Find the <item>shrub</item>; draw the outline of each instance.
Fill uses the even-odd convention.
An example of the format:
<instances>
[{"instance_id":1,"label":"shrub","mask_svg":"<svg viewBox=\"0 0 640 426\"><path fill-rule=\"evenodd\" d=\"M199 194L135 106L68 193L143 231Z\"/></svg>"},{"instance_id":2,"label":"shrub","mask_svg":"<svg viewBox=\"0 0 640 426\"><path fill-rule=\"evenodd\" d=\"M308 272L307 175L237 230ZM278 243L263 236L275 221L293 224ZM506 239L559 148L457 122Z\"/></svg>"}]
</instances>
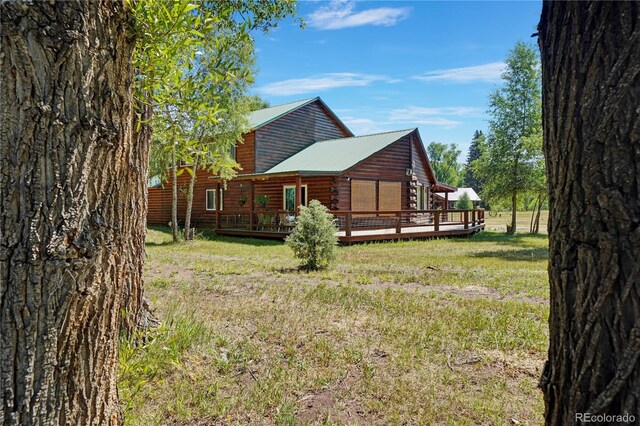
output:
<instances>
[{"instance_id":1,"label":"shrub","mask_svg":"<svg viewBox=\"0 0 640 426\"><path fill-rule=\"evenodd\" d=\"M329 214L326 207L316 200L311 200L308 207L301 206L294 230L286 239L286 243L293 250L295 257L302 261L302 267L307 269L314 270L326 268L335 257L336 252L337 238L336 234L337 230L333 216Z\"/></svg>"},{"instance_id":2,"label":"shrub","mask_svg":"<svg viewBox=\"0 0 640 426\"><path fill-rule=\"evenodd\" d=\"M265 208L268 205L270 198L269 196L262 194L258 195L257 195L255 199L255 203L261 208Z\"/></svg>"},{"instance_id":3,"label":"shrub","mask_svg":"<svg viewBox=\"0 0 640 426\"><path fill-rule=\"evenodd\" d=\"M463 193L456 204L456 209L463 210L469 210L473 208L473 205L468 194L464 191Z\"/></svg>"}]
</instances>

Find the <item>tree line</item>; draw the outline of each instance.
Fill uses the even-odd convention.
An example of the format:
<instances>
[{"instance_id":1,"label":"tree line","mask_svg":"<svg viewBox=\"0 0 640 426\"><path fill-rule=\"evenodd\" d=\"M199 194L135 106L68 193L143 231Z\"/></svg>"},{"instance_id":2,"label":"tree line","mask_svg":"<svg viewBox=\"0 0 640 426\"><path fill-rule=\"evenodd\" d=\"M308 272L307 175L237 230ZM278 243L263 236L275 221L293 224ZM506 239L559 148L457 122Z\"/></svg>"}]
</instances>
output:
<instances>
[{"instance_id":1,"label":"tree line","mask_svg":"<svg viewBox=\"0 0 640 426\"><path fill-rule=\"evenodd\" d=\"M426 148L437 179L450 185L470 187L480 193L484 207L495 209L508 205L511 210L511 224L507 226L507 233L514 233L516 228L517 210L521 207L534 210L529 231L536 234L539 230L540 211L546 204L546 187L545 166L542 149L541 75L538 55L533 46L518 42L510 52L506 61L506 68L502 75L503 84L489 96L489 126L487 135L478 130L474 133L465 165L458 163L457 159L461 152L456 145L431 142Z\"/></svg>"}]
</instances>

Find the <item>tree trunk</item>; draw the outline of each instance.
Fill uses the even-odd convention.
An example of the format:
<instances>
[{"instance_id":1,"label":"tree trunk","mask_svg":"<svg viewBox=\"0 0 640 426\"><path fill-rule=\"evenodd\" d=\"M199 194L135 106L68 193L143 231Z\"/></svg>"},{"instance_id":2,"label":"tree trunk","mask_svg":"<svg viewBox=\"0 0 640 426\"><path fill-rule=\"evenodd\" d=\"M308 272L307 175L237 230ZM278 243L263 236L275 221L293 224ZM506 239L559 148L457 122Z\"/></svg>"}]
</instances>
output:
<instances>
[{"instance_id":1,"label":"tree trunk","mask_svg":"<svg viewBox=\"0 0 640 426\"><path fill-rule=\"evenodd\" d=\"M133 129L138 129L133 131L133 139L137 154L135 166L144 179L139 182L131 183L138 186L139 195L138 204L138 210L133 220L137 221L135 228L139 234L135 239L145 241L147 227L148 195L147 183L148 179L149 152L152 130L150 123L153 112L150 101L146 104L138 101L133 118ZM144 297L144 283L142 273L143 262L140 262L139 268L131 271L126 280L126 286L121 309L124 314L121 325L122 331L129 333L135 330L143 330L158 326L160 323L152 313L148 303Z\"/></svg>"},{"instance_id":2,"label":"tree trunk","mask_svg":"<svg viewBox=\"0 0 640 426\"><path fill-rule=\"evenodd\" d=\"M544 2L539 29L543 82L544 147L550 193L549 245L549 273L551 297L549 358L540 381L546 404L545 417L548 425L574 424L580 420L580 413L611 415L632 414L638 421L640 413L640 108L640 5L636 2ZM611 419L603 423L623 423L620 419Z\"/></svg>"},{"instance_id":3,"label":"tree trunk","mask_svg":"<svg viewBox=\"0 0 640 426\"><path fill-rule=\"evenodd\" d=\"M194 194L194 189L196 178L196 172L197 172L199 156L195 155L193 166L193 172L190 179L190 183L187 196L187 203L185 217L185 227L184 231L186 240L192 240L193 238L191 227L191 219L193 202Z\"/></svg>"},{"instance_id":4,"label":"tree trunk","mask_svg":"<svg viewBox=\"0 0 640 426\"><path fill-rule=\"evenodd\" d=\"M132 59L134 39L129 26L125 3L71 0L60 2L0 2L0 264L0 424L82 424L87 425L118 424L121 420L116 384L118 340L126 288L140 278L144 256L146 168L147 146L132 143Z\"/></svg>"},{"instance_id":5,"label":"tree trunk","mask_svg":"<svg viewBox=\"0 0 640 426\"><path fill-rule=\"evenodd\" d=\"M537 196L534 202L534 205L532 211L532 215L530 221L530 228L529 233L534 235L535 231L535 219L538 203L537 205L539 198L540 200L540 196Z\"/></svg>"},{"instance_id":6,"label":"tree trunk","mask_svg":"<svg viewBox=\"0 0 640 426\"><path fill-rule=\"evenodd\" d=\"M511 199L512 210L511 221L510 229L508 226L507 233L508 234L513 234L516 232L517 206L517 193L513 191Z\"/></svg>"},{"instance_id":7,"label":"tree trunk","mask_svg":"<svg viewBox=\"0 0 640 426\"><path fill-rule=\"evenodd\" d=\"M534 234L538 234L539 232L539 228L541 212L542 206L545 201L546 197L543 195L539 195L538 198L537 211L536 209L535 215L534 230L533 228Z\"/></svg>"},{"instance_id":8,"label":"tree trunk","mask_svg":"<svg viewBox=\"0 0 640 426\"><path fill-rule=\"evenodd\" d=\"M172 206L172 220L171 224L172 230L172 238L173 242L177 242L179 239L178 210L178 198L177 175L177 165L176 150L175 141L172 141Z\"/></svg>"}]
</instances>

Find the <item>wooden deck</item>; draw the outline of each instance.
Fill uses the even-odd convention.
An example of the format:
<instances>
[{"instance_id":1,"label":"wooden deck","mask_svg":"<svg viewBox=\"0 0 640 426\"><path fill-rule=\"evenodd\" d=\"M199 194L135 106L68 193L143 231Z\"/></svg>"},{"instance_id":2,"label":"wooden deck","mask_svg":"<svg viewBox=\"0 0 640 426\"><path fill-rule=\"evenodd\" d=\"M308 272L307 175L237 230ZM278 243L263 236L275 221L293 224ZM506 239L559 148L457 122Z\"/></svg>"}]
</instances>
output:
<instances>
[{"instance_id":1,"label":"wooden deck","mask_svg":"<svg viewBox=\"0 0 640 426\"><path fill-rule=\"evenodd\" d=\"M360 242L439 237L468 236L484 230L484 210L405 210L403 211L373 211L369 212L331 211L335 218L339 230L337 234L340 244L350 244ZM219 214L216 221L216 233L222 235L283 239L293 230L295 217L293 212L255 213L250 214L246 212L227 212Z\"/></svg>"}]
</instances>

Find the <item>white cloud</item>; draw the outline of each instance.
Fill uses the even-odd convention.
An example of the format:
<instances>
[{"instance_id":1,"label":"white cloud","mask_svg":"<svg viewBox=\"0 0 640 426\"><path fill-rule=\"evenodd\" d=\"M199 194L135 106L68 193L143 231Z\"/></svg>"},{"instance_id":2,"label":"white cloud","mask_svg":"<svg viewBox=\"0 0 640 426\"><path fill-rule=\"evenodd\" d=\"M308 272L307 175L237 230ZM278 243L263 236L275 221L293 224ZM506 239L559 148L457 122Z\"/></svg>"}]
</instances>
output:
<instances>
[{"instance_id":1,"label":"white cloud","mask_svg":"<svg viewBox=\"0 0 640 426\"><path fill-rule=\"evenodd\" d=\"M454 128L463 123L461 121L445 117L454 117L477 116L482 114L482 110L478 108L468 107L442 107L438 108L428 107L420 107L410 106L410 107L391 110L389 113L389 120L398 123L411 123L415 125L428 125L449 128Z\"/></svg>"},{"instance_id":2,"label":"white cloud","mask_svg":"<svg viewBox=\"0 0 640 426\"><path fill-rule=\"evenodd\" d=\"M393 26L398 22L408 17L410 13L410 8L405 8L383 7L367 9L360 11L355 11L355 1L351 0L334 0L327 5L319 8L308 16L307 19L310 26L316 28L323 30L331 30L368 25L385 26Z\"/></svg>"},{"instance_id":3,"label":"white cloud","mask_svg":"<svg viewBox=\"0 0 640 426\"><path fill-rule=\"evenodd\" d=\"M482 65L442 70L429 71L421 75L415 76L412 78L424 81L448 81L457 83L482 82L500 82L502 73L507 65L502 62L496 62Z\"/></svg>"},{"instance_id":4,"label":"white cloud","mask_svg":"<svg viewBox=\"0 0 640 426\"><path fill-rule=\"evenodd\" d=\"M291 79L267 84L257 89L260 92L267 95L282 96L310 93L315 93L341 87L366 86L376 81L387 80L387 77L383 76L354 73L328 73L319 75L296 79Z\"/></svg>"},{"instance_id":5,"label":"white cloud","mask_svg":"<svg viewBox=\"0 0 640 426\"><path fill-rule=\"evenodd\" d=\"M428 117L441 115L456 116L461 116L478 115L482 113L482 109L471 107L441 107L437 108L429 107L422 107L410 106L405 108L395 109L390 112L390 116L395 119L405 118L410 119L418 119Z\"/></svg>"},{"instance_id":6,"label":"white cloud","mask_svg":"<svg viewBox=\"0 0 640 426\"><path fill-rule=\"evenodd\" d=\"M350 116L345 116L341 119L349 129L356 135L363 135L377 133L394 129L393 124L367 118L361 118Z\"/></svg>"}]
</instances>

